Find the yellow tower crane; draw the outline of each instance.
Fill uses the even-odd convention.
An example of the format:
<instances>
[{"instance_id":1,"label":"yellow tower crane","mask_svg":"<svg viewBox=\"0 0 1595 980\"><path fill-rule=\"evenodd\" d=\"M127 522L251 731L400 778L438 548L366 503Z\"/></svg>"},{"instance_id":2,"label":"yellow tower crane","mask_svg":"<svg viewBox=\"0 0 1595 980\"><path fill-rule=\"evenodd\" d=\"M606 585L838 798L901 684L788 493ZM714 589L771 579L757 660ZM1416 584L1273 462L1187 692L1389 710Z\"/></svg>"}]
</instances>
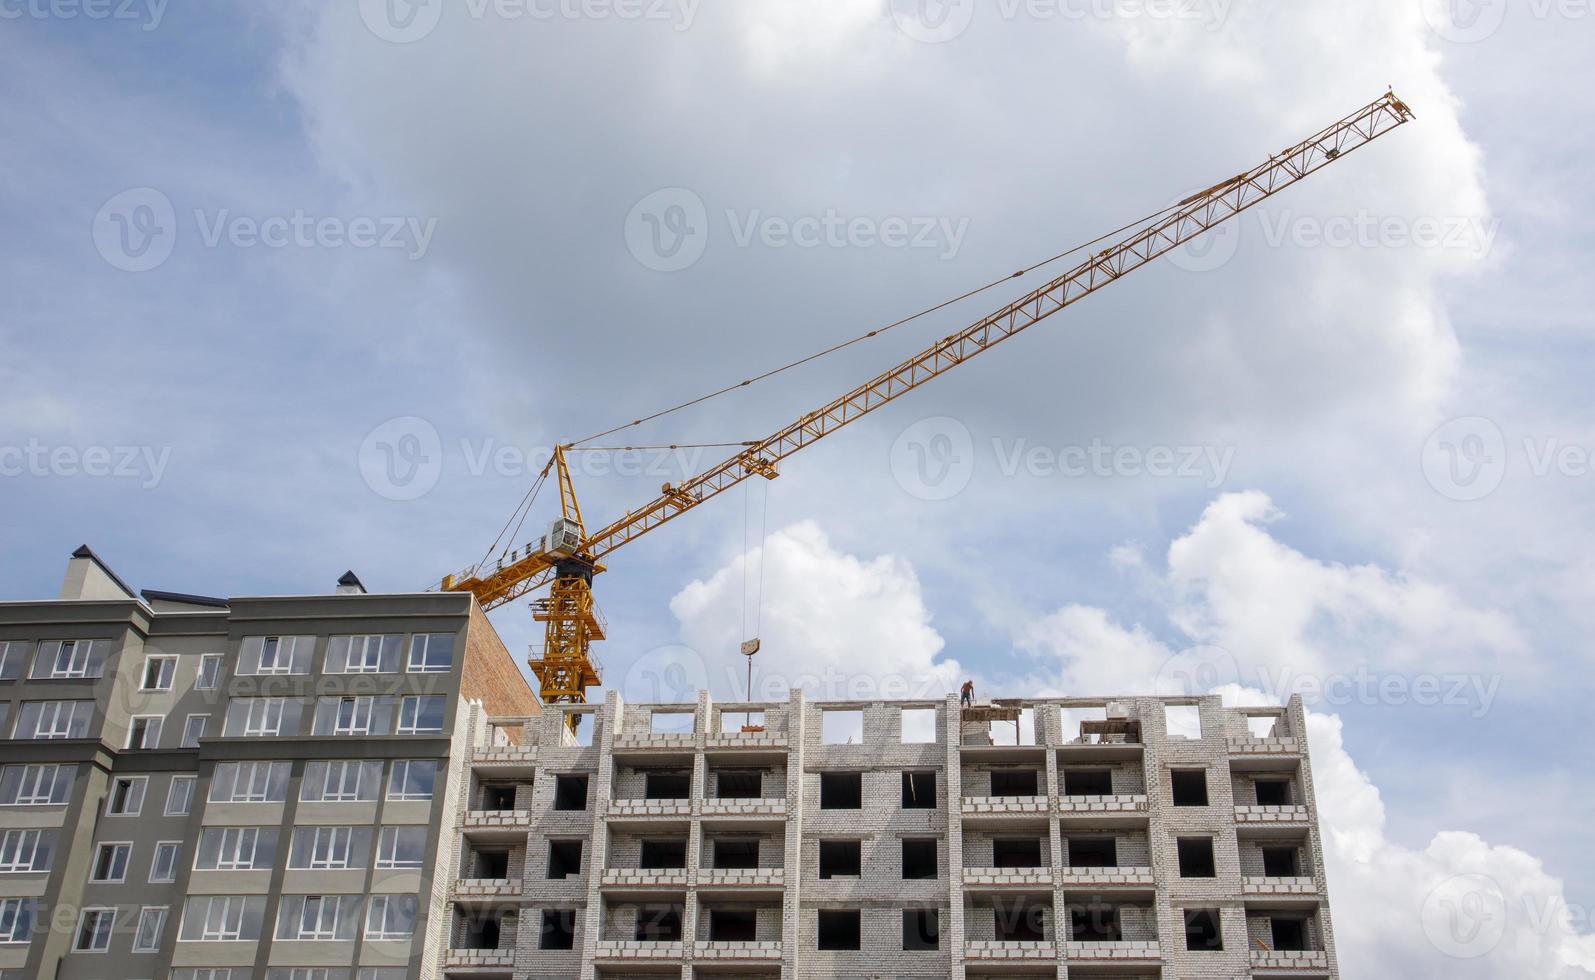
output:
<instances>
[{"instance_id":1,"label":"yellow tower crane","mask_svg":"<svg viewBox=\"0 0 1595 980\"><path fill-rule=\"evenodd\" d=\"M1072 268L966 328L947 337L759 441L747 444L722 462L677 485L665 484L656 498L592 533L586 530L566 459L573 444L558 446L543 476L553 471L560 491L561 513L543 537L486 565L442 579L442 590L472 592L485 610L495 608L552 583L548 597L533 600L533 619L545 623L546 642L542 655L530 660L544 703L585 703L587 688L602 682L590 645L605 636L605 625L592 596L592 577L606 568L600 562L613 551L750 478L775 479L780 461L1215 227L1414 118L1414 113L1391 92L1244 172L1220 182L1128 227L1124 235Z\"/></svg>"}]
</instances>

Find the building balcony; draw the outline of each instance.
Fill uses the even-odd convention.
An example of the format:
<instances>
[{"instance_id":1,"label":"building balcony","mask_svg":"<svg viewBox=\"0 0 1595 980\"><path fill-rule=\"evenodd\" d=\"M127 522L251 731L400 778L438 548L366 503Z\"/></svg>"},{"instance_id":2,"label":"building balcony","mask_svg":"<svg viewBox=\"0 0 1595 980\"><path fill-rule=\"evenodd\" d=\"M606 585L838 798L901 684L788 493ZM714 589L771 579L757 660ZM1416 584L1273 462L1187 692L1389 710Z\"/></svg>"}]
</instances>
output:
<instances>
[{"instance_id":1,"label":"building balcony","mask_svg":"<svg viewBox=\"0 0 1595 980\"><path fill-rule=\"evenodd\" d=\"M624 732L616 736L612 749L617 752L638 751L653 751L690 752L694 750L696 736L691 733Z\"/></svg>"},{"instance_id":2,"label":"building balcony","mask_svg":"<svg viewBox=\"0 0 1595 980\"><path fill-rule=\"evenodd\" d=\"M1305 897L1316 896L1318 892L1316 881L1310 877L1280 877L1246 876L1243 880L1243 895L1250 897Z\"/></svg>"},{"instance_id":3,"label":"building balcony","mask_svg":"<svg viewBox=\"0 0 1595 980\"><path fill-rule=\"evenodd\" d=\"M1161 961L1160 944L1156 940L1144 941L1107 941L1065 942L1065 953L1069 963L1155 963Z\"/></svg>"},{"instance_id":4,"label":"building balcony","mask_svg":"<svg viewBox=\"0 0 1595 980\"><path fill-rule=\"evenodd\" d=\"M1050 867L1012 867L1006 868L980 867L970 868L966 867L961 874L965 888L1052 887L1053 877Z\"/></svg>"},{"instance_id":5,"label":"building balcony","mask_svg":"<svg viewBox=\"0 0 1595 980\"><path fill-rule=\"evenodd\" d=\"M1305 825L1310 822L1311 816L1309 809L1305 806L1235 806L1235 821L1240 824L1263 825Z\"/></svg>"},{"instance_id":6,"label":"building balcony","mask_svg":"<svg viewBox=\"0 0 1595 980\"><path fill-rule=\"evenodd\" d=\"M688 871L684 868L656 869L612 868L604 871L602 881L603 887L616 888L670 888L680 890L688 885Z\"/></svg>"},{"instance_id":7,"label":"building balcony","mask_svg":"<svg viewBox=\"0 0 1595 980\"><path fill-rule=\"evenodd\" d=\"M1313 973L1323 973L1328 971L1329 967L1327 952L1322 951L1280 951L1252 949L1250 956L1251 967L1255 971L1309 971Z\"/></svg>"},{"instance_id":8,"label":"building balcony","mask_svg":"<svg viewBox=\"0 0 1595 980\"><path fill-rule=\"evenodd\" d=\"M1058 884L1066 888L1149 888L1155 885L1152 868L1146 867L1072 867L1062 869Z\"/></svg>"},{"instance_id":9,"label":"building balcony","mask_svg":"<svg viewBox=\"0 0 1595 980\"><path fill-rule=\"evenodd\" d=\"M694 959L734 963L779 963L783 957L783 944L779 941L700 941L694 945Z\"/></svg>"},{"instance_id":10,"label":"building balcony","mask_svg":"<svg viewBox=\"0 0 1595 980\"><path fill-rule=\"evenodd\" d=\"M595 959L605 961L643 962L680 961L684 954L684 944L678 941L670 942L623 940L601 940L596 944Z\"/></svg>"},{"instance_id":11,"label":"building balcony","mask_svg":"<svg viewBox=\"0 0 1595 980\"><path fill-rule=\"evenodd\" d=\"M443 968L452 974L465 976L482 975L499 975L513 971L515 964L515 949L450 949L445 951Z\"/></svg>"},{"instance_id":12,"label":"building balcony","mask_svg":"<svg viewBox=\"0 0 1595 980\"><path fill-rule=\"evenodd\" d=\"M467 831L528 831L533 823L534 816L532 811L524 810L472 810L465 813L463 824L463 829Z\"/></svg>"},{"instance_id":13,"label":"building balcony","mask_svg":"<svg viewBox=\"0 0 1595 980\"><path fill-rule=\"evenodd\" d=\"M700 869L698 876L699 887L750 888L782 888L785 884L783 867L770 868L720 868Z\"/></svg>"},{"instance_id":14,"label":"building balcony","mask_svg":"<svg viewBox=\"0 0 1595 980\"><path fill-rule=\"evenodd\" d=\"M966 797L962 799L962 813L967 816L1030 815L1045 815L1048 811L1048 799L1044 796L1031 796L1027 797Z\"/></svg>"},{"instance_id":15,"label":"building balcony","mask_svg":"<svg viewBox=\"0 0 1595 980\"><path fill-rule=\"evenodd\" d=\"M788 737L785 731L775 732L765 731L763 732L726 732L708 735L706 739L706 749L712 751L733 750L778 751L783 752L788 749Z\"/></svg>"},{"instance_id":16,"label":"building balcony","mask_svg":"<svg viewBox=\"0 0 1595 980\"><path fill-rule=\"evenodd\" d=\"M522 894L522 883L520 879L460 879L455 881L453 891L455 899L519 899Z\"/></svg>"},{"instance_id":17,"label":"building balcony","mask_svg":"<svg viewBox=\"0 0 1595 980\"><path fill-rule=\"evenodd\" d=\"M1056 944L1050 941L1020 941L970 940L965 943L965 957L967 961L984 962L1026 962L1055 961L1057 955Z\"/></svg>"},{"instance_id":18,"label":"building balcony","mask_svg":"<svg viewBox=\"0 0 1595 980\"><path fill-rule=\"evenodd\" d=\"M787 813L787 806L785 798L764 798L760 799L708 799L703 801L701 814L705 817L758 817L785 818Z\"/></svg>"},{"instance_id":19,"label":"building balcony","mask_svg":"<svg viewBox=\"0 0 1595 980\"><path fill-rule=\"evenodd\" d=\"M692 808L690 799L612 799L608 805L608 815L612 818L629 818L668 817L683 818L690 817Z\"/></svg>"},{"instance_id":20,"label":"building balcony","mask_svg":"<svg viewBox=\"0 0 1595 980\"><path fill-rule=\"evenodd\" d=\"M1109 795L1107 796L1063 796L1058 799L1058 809L1061 814L1144 814L1148 812L1148 801L1146 795Z\"/></svg>"},{"instance_id":21,"label":"building balcony","mask_svg":"<svg viewBox=\"0 0 1595 980\"><path fill-rule=\"evenodd\" d=\"M1229 751L1232 756L1260 756L1299 757L1301 753L1300 741L1292 737L1257 738L1246 736L1228 738Z\"/></svg>"}]
</instances>

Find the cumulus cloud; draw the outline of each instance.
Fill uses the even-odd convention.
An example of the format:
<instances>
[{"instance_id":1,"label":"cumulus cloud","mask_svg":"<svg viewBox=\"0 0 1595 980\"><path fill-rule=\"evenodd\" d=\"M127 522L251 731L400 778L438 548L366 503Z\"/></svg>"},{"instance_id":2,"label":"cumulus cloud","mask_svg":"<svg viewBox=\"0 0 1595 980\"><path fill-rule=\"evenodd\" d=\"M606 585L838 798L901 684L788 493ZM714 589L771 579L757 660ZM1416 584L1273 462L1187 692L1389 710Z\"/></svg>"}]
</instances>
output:
<instances>
[{"instance_id":1,"label":"cumulus cloud","mask_svg":"<svg viewBox=\"0 0 1595 980\"><path fill-rule=\"evenodd\" d=\"M958 688L960 665L940 655L945 641L933 627L915 571L905 560L891 555L863 558L838 550L815 522L803 522L770 534L764 546L734 559L705 579L692 581L673 598L669 607L679 622L684 646L712 666L703 671L717 697L734 696L745 688L738 646L756 628L764 645L755 663L755 694L781 698L789 688L802 688L814 699L941 697ZM757 610L761 563L763 601L761 614Z\"/></svg>"}]
</instances>

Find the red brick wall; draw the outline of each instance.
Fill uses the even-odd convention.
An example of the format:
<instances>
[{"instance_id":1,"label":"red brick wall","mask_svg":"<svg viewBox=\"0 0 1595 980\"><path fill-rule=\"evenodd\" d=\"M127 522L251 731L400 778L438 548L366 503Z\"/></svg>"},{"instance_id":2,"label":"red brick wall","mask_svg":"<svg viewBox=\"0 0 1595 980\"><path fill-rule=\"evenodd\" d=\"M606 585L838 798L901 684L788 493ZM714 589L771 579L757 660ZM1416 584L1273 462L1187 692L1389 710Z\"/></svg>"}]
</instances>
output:
<instances>
[{"instance_id":1,"label":"red brick wall","mask_svg":"<svg viewBox=\"0 0 1595 980\"><path fill-rule=\"evenodd\" d=\"M466 637L465 656L461 681L462 697L482 701L488 716L524 716L540 714L541 704L510 653L478 604L473 600ZM508 729L512 737L519 737L519 729Z\"/></svg>"}]
</instances>

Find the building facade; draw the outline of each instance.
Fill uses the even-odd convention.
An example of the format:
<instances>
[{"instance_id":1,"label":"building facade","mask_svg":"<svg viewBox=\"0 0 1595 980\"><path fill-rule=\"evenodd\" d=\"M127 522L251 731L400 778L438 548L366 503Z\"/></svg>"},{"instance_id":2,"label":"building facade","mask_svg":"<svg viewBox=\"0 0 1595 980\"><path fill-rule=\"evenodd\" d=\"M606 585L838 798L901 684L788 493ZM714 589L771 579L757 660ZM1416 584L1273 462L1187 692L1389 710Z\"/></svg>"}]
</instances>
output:
<instances>
[{"instance_id":1,"label":"building facade","mask_svg":"<svg viewBox=\"0 0 1595 980\"><path fill-rule=\"evenodd\" d=\"M418 980L446 943L450 882L439 880L439 855L455 847L454 799L465 792L464 725L483 712L527 716L537 712L536 697L469 594L367 595L351 574L329 595L224 599L131 590L85 547L73 555L59 600L0 603L0 853L0 979L21 980Z\"/></svg>"},{"instance_id":2,"label":"building facade","mask_svg":"<svg viewBox=\"0 0 1595 980\"><path fill-rule=\"evenodd\" d=\"M1226 709L1216 697L889 701L785 701L630 704L611 691L600 704L540 707L514 661L469 594L367 595L351 574L333 595L220 599L129 590L90 550L79 549L58 599L0 605L0 980L594 980L611 977L814 978L828 977L1337 978L1303 707Z\"/></svg>"}]
</instances>

